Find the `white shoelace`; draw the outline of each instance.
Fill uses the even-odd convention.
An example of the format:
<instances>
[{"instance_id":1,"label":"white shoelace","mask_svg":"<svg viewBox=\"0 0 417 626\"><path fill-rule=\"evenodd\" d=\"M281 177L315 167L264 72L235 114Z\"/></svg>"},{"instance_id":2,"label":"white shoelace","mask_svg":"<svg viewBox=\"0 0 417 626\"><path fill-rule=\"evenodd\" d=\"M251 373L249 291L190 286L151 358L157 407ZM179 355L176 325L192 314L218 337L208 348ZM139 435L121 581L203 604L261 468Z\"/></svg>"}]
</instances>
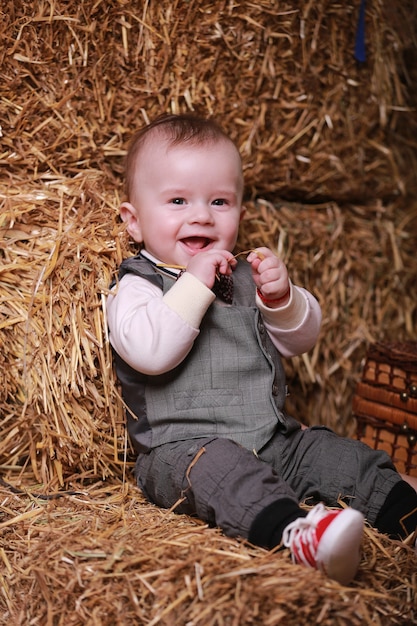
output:
<instances>
[{"instance_id":1,"label":"white shoelace","mask_svg":"<svg viewBox=\"0 0 417 626\"><path fill-rule=\"evenodd\" d=\"M328 512L322 503L319 503L310 511L306 517L300 517L286 527L283 533L282 540L284 546L290 548L292 555L294 561L300 562L309 567L313 567L312 563L306 558L304 546L307 545L310 552L314 559L318 544L315 531L318 524ZM295 552L297 555L297 559L295 559Z\"/></svg>"}]
</instances>

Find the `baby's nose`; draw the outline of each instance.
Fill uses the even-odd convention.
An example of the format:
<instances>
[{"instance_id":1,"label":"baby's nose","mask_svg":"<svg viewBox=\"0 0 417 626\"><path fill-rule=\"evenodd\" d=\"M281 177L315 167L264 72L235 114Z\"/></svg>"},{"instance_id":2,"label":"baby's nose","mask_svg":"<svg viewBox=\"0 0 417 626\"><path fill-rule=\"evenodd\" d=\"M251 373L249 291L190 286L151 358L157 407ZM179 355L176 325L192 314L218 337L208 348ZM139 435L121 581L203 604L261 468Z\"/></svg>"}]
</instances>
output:
<instances>
[{"instance_id":1,"label":"baby's nose","mask_svg":"<svg viewBox=\"0 0 417 626\"><path fill-rule=\"evenodd\" d=\"M205 223L213 221L213 216L212 211L210 205L203 202L199 202L192 206L191 215L191 219L192 221Z\"/></svg>"}]
</instances>

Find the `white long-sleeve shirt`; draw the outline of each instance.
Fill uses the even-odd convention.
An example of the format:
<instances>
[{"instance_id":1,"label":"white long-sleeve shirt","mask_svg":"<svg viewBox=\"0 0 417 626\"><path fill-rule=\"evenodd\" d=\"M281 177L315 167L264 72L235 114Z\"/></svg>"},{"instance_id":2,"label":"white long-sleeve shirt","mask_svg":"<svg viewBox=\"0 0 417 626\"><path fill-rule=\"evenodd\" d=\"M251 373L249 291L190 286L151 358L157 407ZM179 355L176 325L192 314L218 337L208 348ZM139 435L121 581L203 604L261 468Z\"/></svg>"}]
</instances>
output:
<instances>
[{"instance_id":1,"label":"white long-sleeve shirt","mask_svg":"<svg viewBox=\"0 0 417 626\"><path fill-rule=\"evenodd\" d=\"M190 351L198 335L201 322L207 310L216 297L212 291L190 273L185 272L164 295L160 288L144 278L131 274L125 275L108 296L107 305L107 314L111 344L118 354L134 369L148 375L157 375L169 371L181 363ZM307 290L290 284L290 299L286 305L275 309L267 308L257 296L256 302L264 321L266 329L272 341L282 356L289 357L301 354L311 349L317 340L321 322L321 310L318 302Z\"/></svg>"}]
</instances>

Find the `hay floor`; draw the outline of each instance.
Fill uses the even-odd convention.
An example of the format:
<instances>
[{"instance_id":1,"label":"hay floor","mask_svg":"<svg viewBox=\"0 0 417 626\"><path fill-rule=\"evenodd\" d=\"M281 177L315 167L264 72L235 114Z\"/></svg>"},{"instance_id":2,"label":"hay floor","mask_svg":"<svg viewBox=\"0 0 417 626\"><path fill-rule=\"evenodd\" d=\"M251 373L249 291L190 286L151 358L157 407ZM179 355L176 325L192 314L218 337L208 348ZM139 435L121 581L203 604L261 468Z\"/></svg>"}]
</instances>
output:
<instances>
[{"instance_id":1,"label":"hay floor","mask_svg":"<svg viewBox=\"0 0 417 626\"><path fill-rule=\"evenodd\" d=\"M254 625L263 626L313 624L348 626L414 624L417 618L417 560L411 548L369 530L364 538L362 559L357 577L349 587L343 587L317 572L291 564L287 550L274 554L225 537L216 529L210 529L198 521L146 504L133 483L99 482L79 488L79 494L45 500L34 497L33 493L17 494L0 484L0 622L2 626L34 624L45 626L88 626L107 625L232 626ZM75 481L71 489L78 490Z\"/></svg>"}]
</instances>

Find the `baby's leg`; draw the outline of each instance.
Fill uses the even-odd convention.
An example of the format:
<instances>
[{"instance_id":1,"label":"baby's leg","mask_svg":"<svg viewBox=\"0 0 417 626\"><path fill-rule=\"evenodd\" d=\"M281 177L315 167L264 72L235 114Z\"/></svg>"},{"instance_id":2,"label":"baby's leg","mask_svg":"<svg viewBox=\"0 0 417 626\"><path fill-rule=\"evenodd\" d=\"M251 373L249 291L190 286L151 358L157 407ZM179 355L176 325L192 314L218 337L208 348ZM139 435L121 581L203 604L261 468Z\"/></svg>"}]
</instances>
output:
<instances>
[{"instance_id":1,"label":"baby's leg","mask_svg":"<svg viewBox=\"0 0 417 626\"><path fill-rule=\"evenodd\" d=\"M412 486L415 491L417 492L417 477L411 476L404 474L400 474L403 480L407 482L410 486Z\"/></svg>"},{"instance_id":2,"label":"baby's leg","mask_svg":"<svg viewBox=\"0 0 417 626\"><path fill-rule=\"evenodd\" d=\"M282 516L283 520L282 528L300 515L297 497L290 488L275 472L271 466L259 460L254 453L227 439L206 439L208 438L163 445L144 455L139 455L136 467L137 481L145 495L154 503L164 508L175 508L176 512L195 515L207 523L220 527L229 536L249 537L251 527L258 514L274 504L274 527L280 526L278 517Z\"/></svg>"},{"instance_id":3,"label":"baby's leg","mask_svg":"<svg viewBox=\"0 0 417 626\"><path fill-rule=\"evenodd\" d=\"M375 451L362 442L340 437L328 429L320 427L314 427L306 430L294 432L287 436L278 433L274 438L260 453L261 458L272 465L293 489L300 501L314 502L321 501L330 506L336 506L342 501L362 512L370 523L380 530L394 536L405 536L413 531L417 525L417 494L395 469L389 456L384 451Z\"/></svg>"},{"instance_id":4,"label":"baby's leg","mask_svg":"<svg viewBox=\"0 0 417 626\"><path fill-rule=\"evenodd\" d=\"M360 559L359 549L363 530L363 515L351 509L337 512L328 512L321 504L308 513L299 506L296 495L269 464L263 462L252 452L227 439L202 439L161 446L138 458L137 467L138 482L149 499L161 506L196 516L212 525L218 525L227 536L247 538L251 543L270 549L284 543L290 550L294 561L324 571L332 578L346 585L355 575Z\"/></svg>"}]
</instances>

